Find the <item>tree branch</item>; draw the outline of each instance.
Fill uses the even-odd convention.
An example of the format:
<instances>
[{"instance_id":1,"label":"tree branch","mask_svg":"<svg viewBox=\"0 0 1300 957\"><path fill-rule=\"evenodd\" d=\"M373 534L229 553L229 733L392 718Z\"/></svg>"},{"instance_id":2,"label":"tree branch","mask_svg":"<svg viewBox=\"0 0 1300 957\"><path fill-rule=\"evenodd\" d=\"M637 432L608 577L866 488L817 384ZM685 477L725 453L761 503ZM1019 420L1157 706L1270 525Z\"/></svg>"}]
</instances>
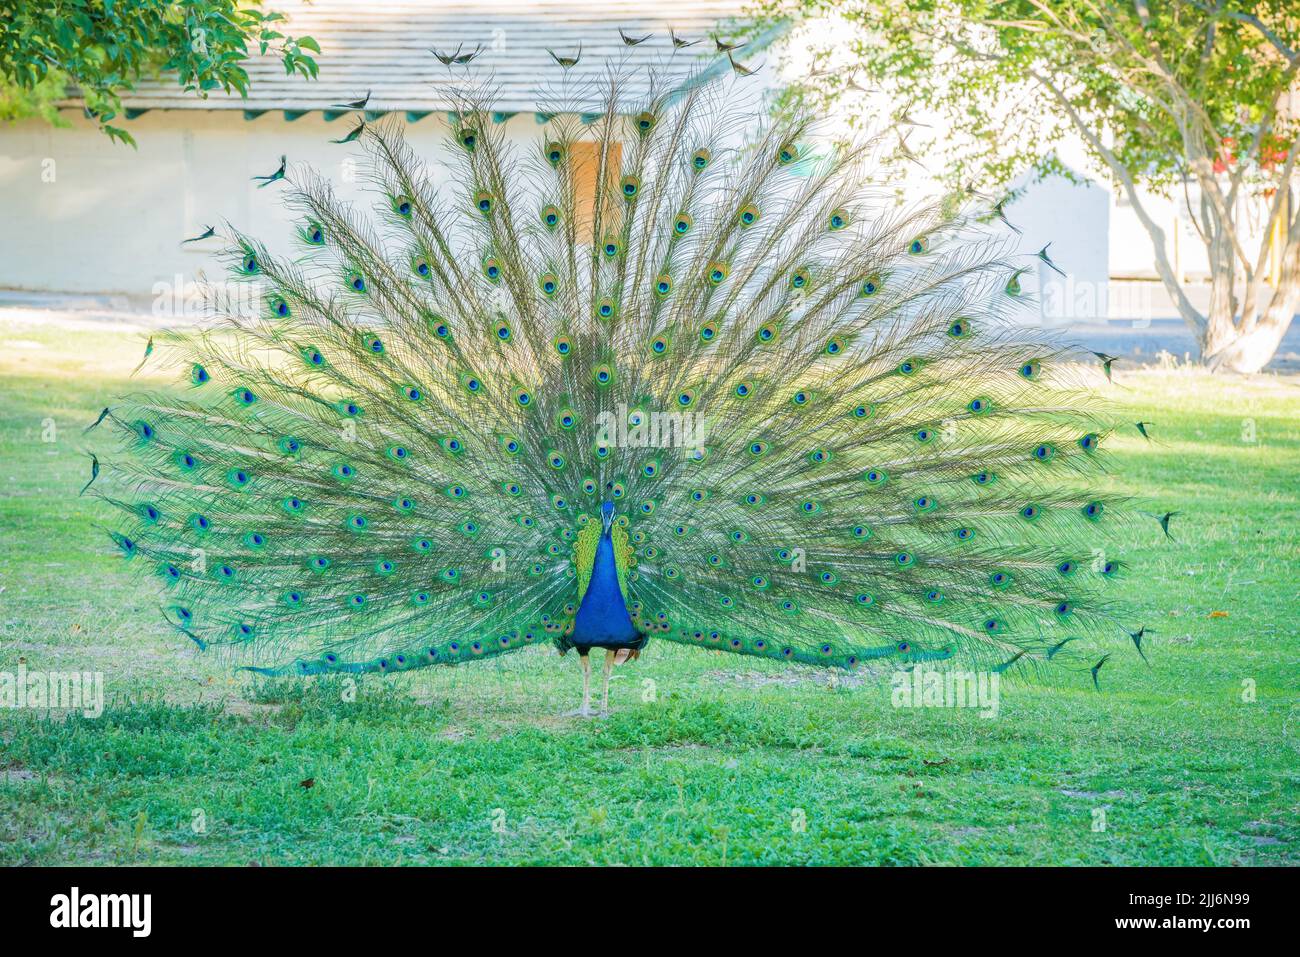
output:
<instances>
[{"instance_id":1,"label":"tree branch","mask_svg":"<svg viewBox=\"0 0 1300 957\"><path fill-rule=\"evenodd\" d=\"M1275 49L1288 63L1293 65L1300 61L1300 53L1290 48L1271 30L1254 15L1233 11L1226 11L1222 15L1239 22L1244 23L1256 29ZM1200 4L1193 4L1204 9Z\"/></svg>"},{"instance_id":2,"label":"tree branch","mask_svg":"<svg viewBox=\"0 0 1300 957\"><path fill-rule=\"evenodd\" d=\"M1094 151L1105 161L1122 185L1140 221L1153 241L1157 270L1183 317L1199 336L1209 326L1206 317L1196 310L1187 297L1168 260L1164 232L1148 213L1142 203L1132 176L1126 168L1083 119L1068 98L1046 77L1030 69L1028 74L1054 97L1076 129Z\"/></svg>"}]
</instances>

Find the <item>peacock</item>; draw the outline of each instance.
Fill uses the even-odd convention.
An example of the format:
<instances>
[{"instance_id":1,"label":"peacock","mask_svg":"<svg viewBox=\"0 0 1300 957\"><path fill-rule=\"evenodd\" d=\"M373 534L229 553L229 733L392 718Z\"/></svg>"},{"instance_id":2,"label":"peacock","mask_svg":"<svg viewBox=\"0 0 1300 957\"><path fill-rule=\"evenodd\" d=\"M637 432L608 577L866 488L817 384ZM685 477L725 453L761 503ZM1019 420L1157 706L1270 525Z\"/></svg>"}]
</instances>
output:
<instances>
[{"instance_id":1,"label":"peacock","mask_svg":"<svg viewBox=\"0 0 1300 957\"><path fill-rule=\"evenodd\" d=\"M366 123L357 138L376 207L367 213L339 200L326 179L282 162L276 176L298 225L291 252L279 253L231 226L224 233L233 285L210 293L214 323L158 337L181 386L127 396L100 416L116 435L94 493L116 508L112 542L130 562L161 582L163 617L200 649L227 647L259 675L391 674L493 658L543 644L578 653L584 682L579 715L592 715L591 649L605 649L600 711L608 712L611 669L642 654L651 640L811 667L969 667L1030 672L1091 660L1124 613L1104 592L1126 566L1104 544L1124 502L1100 490L1112 417L1075 353L1016 322L1025 295L1010 237L969 194L923 204L897 203L878 138L839 142L799 111L756 111L735 93L741 74L713 82L616 64L580 84L566 72L550 87L535 147L513 144L496 122L490 82L457 91L440 156L424 161L389 121Z\"/></svg>"}]
</instances>

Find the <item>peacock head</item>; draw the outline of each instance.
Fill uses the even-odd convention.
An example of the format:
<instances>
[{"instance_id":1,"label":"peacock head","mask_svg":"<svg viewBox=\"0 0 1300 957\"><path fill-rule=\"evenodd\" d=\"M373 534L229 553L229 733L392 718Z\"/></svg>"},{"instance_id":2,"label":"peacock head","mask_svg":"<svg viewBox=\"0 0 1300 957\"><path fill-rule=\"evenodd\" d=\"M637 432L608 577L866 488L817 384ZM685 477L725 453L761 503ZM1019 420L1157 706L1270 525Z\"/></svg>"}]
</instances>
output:
<instances>
[{"instance_id":1,"label":"peacock head","mask_svg":"<svg viewBox=\"0 0 1300 957\"><path fill-rule=\"evenodd\" d=\"M602 529L602 534L609 534L613 523L614 515L614 502L606 500L602 502L601 507Z\"/></svg>"}]
</instances>

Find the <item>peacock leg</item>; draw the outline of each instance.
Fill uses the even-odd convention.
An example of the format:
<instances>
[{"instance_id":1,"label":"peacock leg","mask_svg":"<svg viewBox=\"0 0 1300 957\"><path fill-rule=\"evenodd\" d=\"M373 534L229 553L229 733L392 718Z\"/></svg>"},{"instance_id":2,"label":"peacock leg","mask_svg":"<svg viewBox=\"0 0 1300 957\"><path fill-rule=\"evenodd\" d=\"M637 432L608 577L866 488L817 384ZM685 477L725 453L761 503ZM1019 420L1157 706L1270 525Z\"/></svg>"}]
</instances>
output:
<instances>
[{"instance_id":1,"label":"peacock leg","mask_svg":"<svg viewBox=\"0 0 1300 957\"><path fill-rule=\"evenodd\" d=\"M590 702L590 675L591 671L589 657L585 654L580 654L580 661L583 673L583 700L580 708L566 713L567 716L591 717Z\"/></svg>"},{"instance_id":2,"label":"peacock leg","mask_svg":"<svg viewBox=\"0 0 1300 957\"><path fill-rule=\"evenodd\" d=\"M614 670L614 651L607 648L604 652L604 680L601 686L601 716L607 715L610 711L610 672Z\"/></svg>"},{"instance_id":3,"label":"peacock leg","mask_svg":"<svg viewBox=\"0 0 1300 957\"><path fill-rule=\"evenodd\" d=\"M610 714L610 672L614 671L614 667L617 662L617 651L607 648L604 652L604 687L601 693L601 716Z\"/></svg>"}]
</instances>

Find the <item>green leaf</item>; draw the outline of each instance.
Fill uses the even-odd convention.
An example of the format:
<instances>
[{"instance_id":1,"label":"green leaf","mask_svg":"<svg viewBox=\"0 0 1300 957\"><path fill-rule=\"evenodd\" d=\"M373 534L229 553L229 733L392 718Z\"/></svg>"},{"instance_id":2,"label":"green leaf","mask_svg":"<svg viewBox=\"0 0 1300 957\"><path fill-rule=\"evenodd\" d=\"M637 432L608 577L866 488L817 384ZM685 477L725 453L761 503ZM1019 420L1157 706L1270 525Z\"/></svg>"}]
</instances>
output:
<instances>
[{"instance_id":1,"label":"green leaf","mask_svg":"<svg viewBox=\"0 0 1300 957\"><path fill-rule=\"evenodd\" d=\"M105 124L100 127L111 140L122 142L134 148L137 148L137 144L133 136L127 131L118 127Z\"/></svg>"},{"instance_id":2,"label":"green leaf","mask_svg":"<svg viewBox=\"0 0 1300 957\"><path fill-rule=\"evenodd\" d=\"M162 75L186 92L201 96L215 89L227 89L248 97L251 88L245 65L258 49L267 54L274 50L285 57L286 71L315 79L318 66L300 50L320 51L314 38L298 39L266 25L287 22L281 13L243 5L244 0L188 0L184 4L159 0L65 0L59 3L6 4L0 23L0 119L39 116L55 123L54 92L63 93L64 83L79 88L89 114L97 117L102 131L113 141L135 145L129 133L109 123L120 110L120 98L134 89L140 78Z\"/></svg>"}]
</instances>

